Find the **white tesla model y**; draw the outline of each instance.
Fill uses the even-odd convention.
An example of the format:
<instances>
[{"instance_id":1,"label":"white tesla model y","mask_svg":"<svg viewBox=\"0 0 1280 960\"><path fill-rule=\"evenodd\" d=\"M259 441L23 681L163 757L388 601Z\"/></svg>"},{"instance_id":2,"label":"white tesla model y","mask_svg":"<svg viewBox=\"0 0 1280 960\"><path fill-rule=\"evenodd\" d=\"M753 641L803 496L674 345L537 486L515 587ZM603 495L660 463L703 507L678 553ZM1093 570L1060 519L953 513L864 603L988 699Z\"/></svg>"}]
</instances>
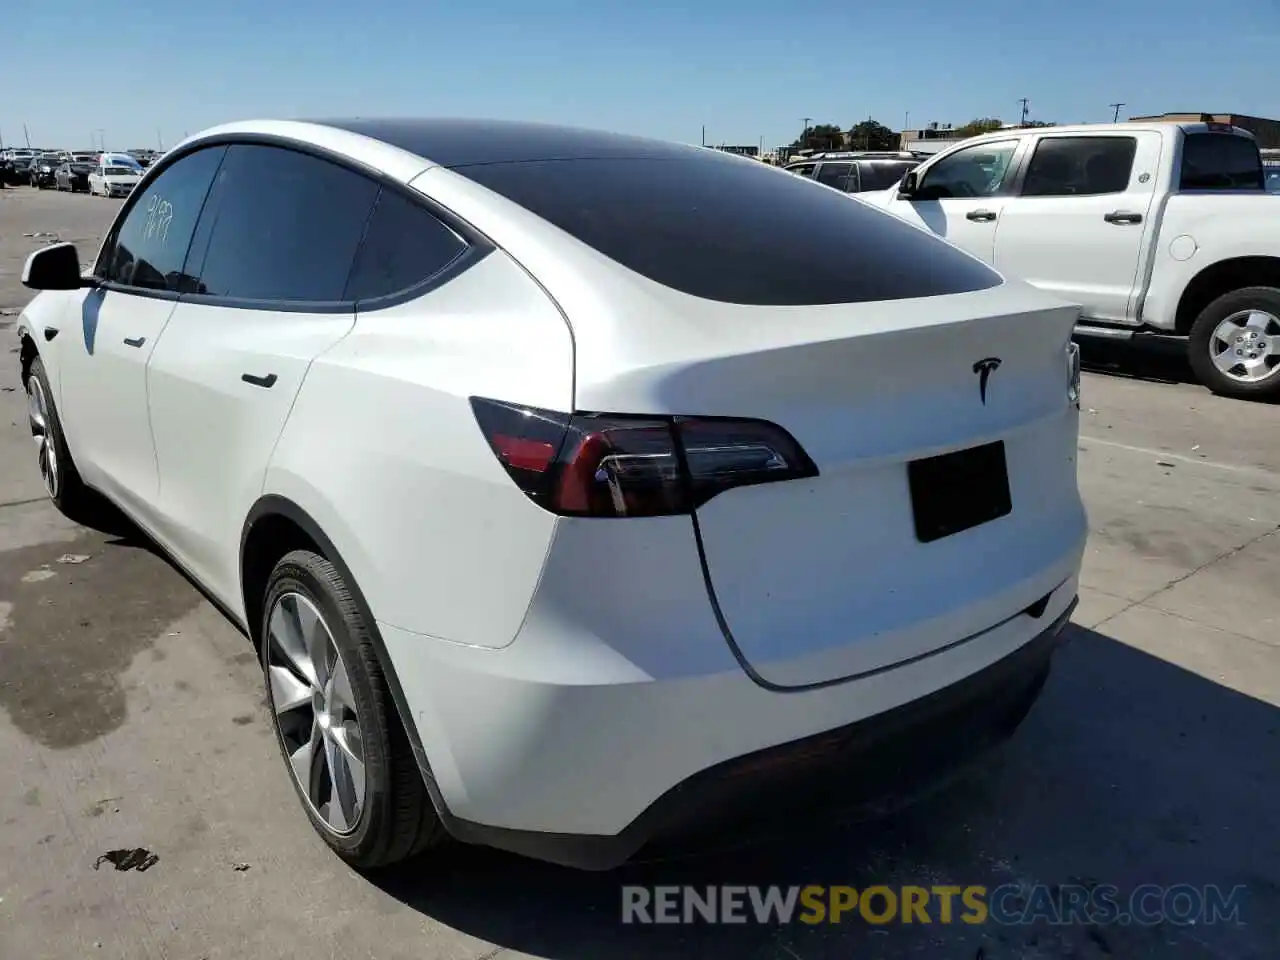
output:
<instances>
[{"instance_id":1,"label":"white tesla model y","mask_svg":"<svg viewBox=\"0 0 1280 960\"><path fill-rule=\"evenodd\" d=\"M1013 731L1037 696L1075 595L1087 523L1076 483L1079 369L1069 340L1077 312L903 221L813 182L717 151L552 126L447 119L232 123L191 137L154 165L122 208L88 274L68 243L34 253L22 280L40 293L20 316L21 358L39 460L51 499L73 516L97 490L134 519L258 645L284 763L316 831L347 861L365 868L396 861L450 836L591 868L606 868L671 835L767 809L871 801L912 790Z\"/></svg>"}]
</instances>

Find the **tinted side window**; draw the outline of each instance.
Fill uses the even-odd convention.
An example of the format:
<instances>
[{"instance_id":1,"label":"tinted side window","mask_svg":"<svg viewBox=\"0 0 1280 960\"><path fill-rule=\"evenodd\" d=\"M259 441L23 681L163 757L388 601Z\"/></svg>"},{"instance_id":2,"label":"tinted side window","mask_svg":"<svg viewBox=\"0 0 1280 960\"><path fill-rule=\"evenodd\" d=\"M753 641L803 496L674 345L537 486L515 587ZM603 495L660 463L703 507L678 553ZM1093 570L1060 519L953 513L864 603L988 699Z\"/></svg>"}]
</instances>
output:
<instances>
[{"instance_id":1,"label":"tinted side window","mask_svg":"<svg viewBox=\"0 0 1280 960\"><path fill-rule=\"evenodd\" d=\"M817 166L815 163L805 163L786 167L787 172L797 175L811 178Z\"/></svg>"},{"instance_id":2,"label":"tinted side window","mask_svg":"<svg viewBox=\"0 0 1280 960\"><path fill-rule=\"evenodd\" d=\"M252 300L308 302L340 302L379 187L374 181L329 161L288 149L258 145L233 145L218 173L193 250L193 261L201 246L208 246L198 274L201 294Z\"/></svg>"},{"instance_id":3,"label":"tinted side window","mask_svg":"<svg viewBox=\"0 0 1280 960\"><path fill-rule=\"evenodd\" d=\"M512 200L630 270L680 292L726 303L768 305L818 305L934 296L995 287L1002 281L996 272L943 241L889 214L760 163L698 155L697 159L612 158L462 165L453 170Z\"/></svg>"},{"instance_id":4,"label":"tinted side window","mask_svg":"<svg viewBox=\"0 0 1280 960\"><path fill-rule=\"evenodd\" d=\"M1029 165L1021 195L1042 197L1099 195L1124 192L1128 187L1137 145L1136 139L1128 137L1053 137L1040 140Z\"/></svg>"},{"instance_id":5,"label":"tinted side window","mask_svg":"<svg viewBox=\"0 0 1280 960\"><path fill-rule=\"evenodd\" d=\"M911 162L883 161L873 161L860 163L861 187L862 191L873 191L886 189L898 183L906 173L915 168L918 164Z\"/></svg>"},{"instance_id":6,"label":"tinted side window","mask_svg":"<svg viewBox=\"0 0 1280 960\"><path fill-rule=\"evenodd\" d=\"M960 150L938 161L925 173L916 193L916 200L935 200L951 198L972 198L992 196L999 190L1004 181L1018 143L1016 139L982 144Z\"/></svg>"},{"instance_id":7,"label":"tinted side window","mask_svg":"<svg viewBox=\"0 0 1280 960\"><path fill-rule=\"evenodd\" d=\"M397 192L384 189L378 198L355 263L344 299L359 300L381 297L403 291L436 275L456 259L467 247L462 239L427 210Z\"/></svg>"},{"instance_id":8,"label":"tinted side window","mask_svg":"<svg viewBox=\"0 0 1280 960\"><path fill-rule=\"evenodd\" d=\"M1256 141L1237 135L1214 133L1199 133L1186 136L1183 143L1180 190L1243 189L1263 189L1264 182L1262 162Z\"/></svg>"},{"instance_id":9,"label":"tinted side window","mask_svg":"<svg viewBox=\"0 0 1280 960\"><path fill-rule=\"evenodd\" d=\"M857 187L850 185L851 179L856 185L856 175L852 163L844 162L824 162L818 167L817 181L826 185L847 192Z\"/></svg>"},{"instance_id":10,"label":"tinted side window","mask_svg":"<svg viewBox=\"0 0 1280 960\"><path fill-rule=\"evenodd\" d=\"M177 291L185 287L183 270L193 232L211 183L226 151L226 147L212 147L189 154L168 167L137 196L99 260L97 275L111 282L148 289Z\"/></svg>"}]
</instances>

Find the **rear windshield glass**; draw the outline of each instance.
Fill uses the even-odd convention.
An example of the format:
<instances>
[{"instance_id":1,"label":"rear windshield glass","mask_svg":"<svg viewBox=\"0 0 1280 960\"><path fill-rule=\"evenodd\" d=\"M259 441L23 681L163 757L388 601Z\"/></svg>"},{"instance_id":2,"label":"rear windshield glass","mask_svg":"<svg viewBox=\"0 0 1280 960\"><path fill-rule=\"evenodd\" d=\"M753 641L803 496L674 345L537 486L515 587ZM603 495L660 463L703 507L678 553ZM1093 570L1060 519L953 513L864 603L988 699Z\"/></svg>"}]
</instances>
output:
<instances>
[{"instance_id":1,"label":"rear windshield glass","mask_svg":"<svg viewBox=\"0 0 1280 960\"><path fill-rule=\"evenodd\" d=\"M822 305L937 296L989 288L1002 283L998 273L923 231L838 192L756 162L725 158L687 159L583 159L484 164L454 167L455 171L512 200L624 266L660 284L694 296L729 303L765 305Z\"/></svg>"},{"instance_id":2,"label":"rear windshield glass","mask_svg":"<svg viewBox=\"0 0 1280 960\"><path fill-rule=\"evenodd\" d=\"M1181 190L1230 190L1263 188L1263 167L1256 141L1242 136L1219 133L1189 134L1184 140L1181 175Z\"/></svg>"}]
</instances>

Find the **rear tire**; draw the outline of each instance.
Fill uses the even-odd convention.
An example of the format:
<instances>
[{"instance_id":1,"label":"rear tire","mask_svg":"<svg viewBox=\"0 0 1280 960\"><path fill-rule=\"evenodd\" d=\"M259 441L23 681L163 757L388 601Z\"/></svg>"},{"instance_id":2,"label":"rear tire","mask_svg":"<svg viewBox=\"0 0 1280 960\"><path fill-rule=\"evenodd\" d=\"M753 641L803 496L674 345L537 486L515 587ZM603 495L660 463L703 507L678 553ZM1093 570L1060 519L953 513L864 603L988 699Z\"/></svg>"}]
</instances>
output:
<instances>
[{"instance_id":1,"label":"rear tire","mask_svg":"<svg viewBox=\"0 0 1280 960\"><path fill-rule=\"evenodd\" d=\"M37 357L32 363L26 383L29 425L38 450L38 460L46 491L53 502L63 514L78 522L90 515L94 504L92 492L83 484L68 448L47 375L41 358Z\"/></svg>"},{"instance_id":2,"label":"rear tire","mask_svg":"<svg viewBox=\"0 0 1280 960\"><path fill-rule=\"evenodd\" d=\"M1191 328L1189 340L1189 362L1198 379L1213 392L1223 396L1245 399L1268 399L1280 397L1280 288L1255 286L1232 291L1217 298L1202 311Z\"/></svg>"},{"instance_id":3,"label":"rear tire","mask_svg":"<svg viewBox=\"0 0 1280 960\"><path fill-rule=\"evenodd\" d=\"M362 615L345 581L332 563L313 552L298 549L281 558L269 577L263 610L261 656L269 705L284 764L313 828L333 851L355 868L372 869L399 862L441 842L447 836L430 799L412 749L387 686L373 640L374 625Z\"/></svg>"}]
</instances>

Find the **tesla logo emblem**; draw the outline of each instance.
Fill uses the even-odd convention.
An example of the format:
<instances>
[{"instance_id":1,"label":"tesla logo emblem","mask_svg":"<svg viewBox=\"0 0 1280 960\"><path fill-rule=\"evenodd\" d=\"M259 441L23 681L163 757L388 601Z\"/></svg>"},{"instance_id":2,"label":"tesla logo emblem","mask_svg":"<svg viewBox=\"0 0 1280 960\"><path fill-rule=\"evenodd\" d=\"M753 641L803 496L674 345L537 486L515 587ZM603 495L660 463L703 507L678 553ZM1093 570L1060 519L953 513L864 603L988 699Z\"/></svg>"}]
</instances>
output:
<instances>
[{"instance_id":1,"label":"tesla logo emblem","mask_svg":"<svg viewBox=\"0 0 1280 960\"><path fill-rule=\"evenodd\" d=\"M973 372L979 376L979 387L981 400L984 406L986 403L988 382L992 372L999 368L1002 361L994 356L977 361L973 366Z\"/></svg>"}]
</instances>

